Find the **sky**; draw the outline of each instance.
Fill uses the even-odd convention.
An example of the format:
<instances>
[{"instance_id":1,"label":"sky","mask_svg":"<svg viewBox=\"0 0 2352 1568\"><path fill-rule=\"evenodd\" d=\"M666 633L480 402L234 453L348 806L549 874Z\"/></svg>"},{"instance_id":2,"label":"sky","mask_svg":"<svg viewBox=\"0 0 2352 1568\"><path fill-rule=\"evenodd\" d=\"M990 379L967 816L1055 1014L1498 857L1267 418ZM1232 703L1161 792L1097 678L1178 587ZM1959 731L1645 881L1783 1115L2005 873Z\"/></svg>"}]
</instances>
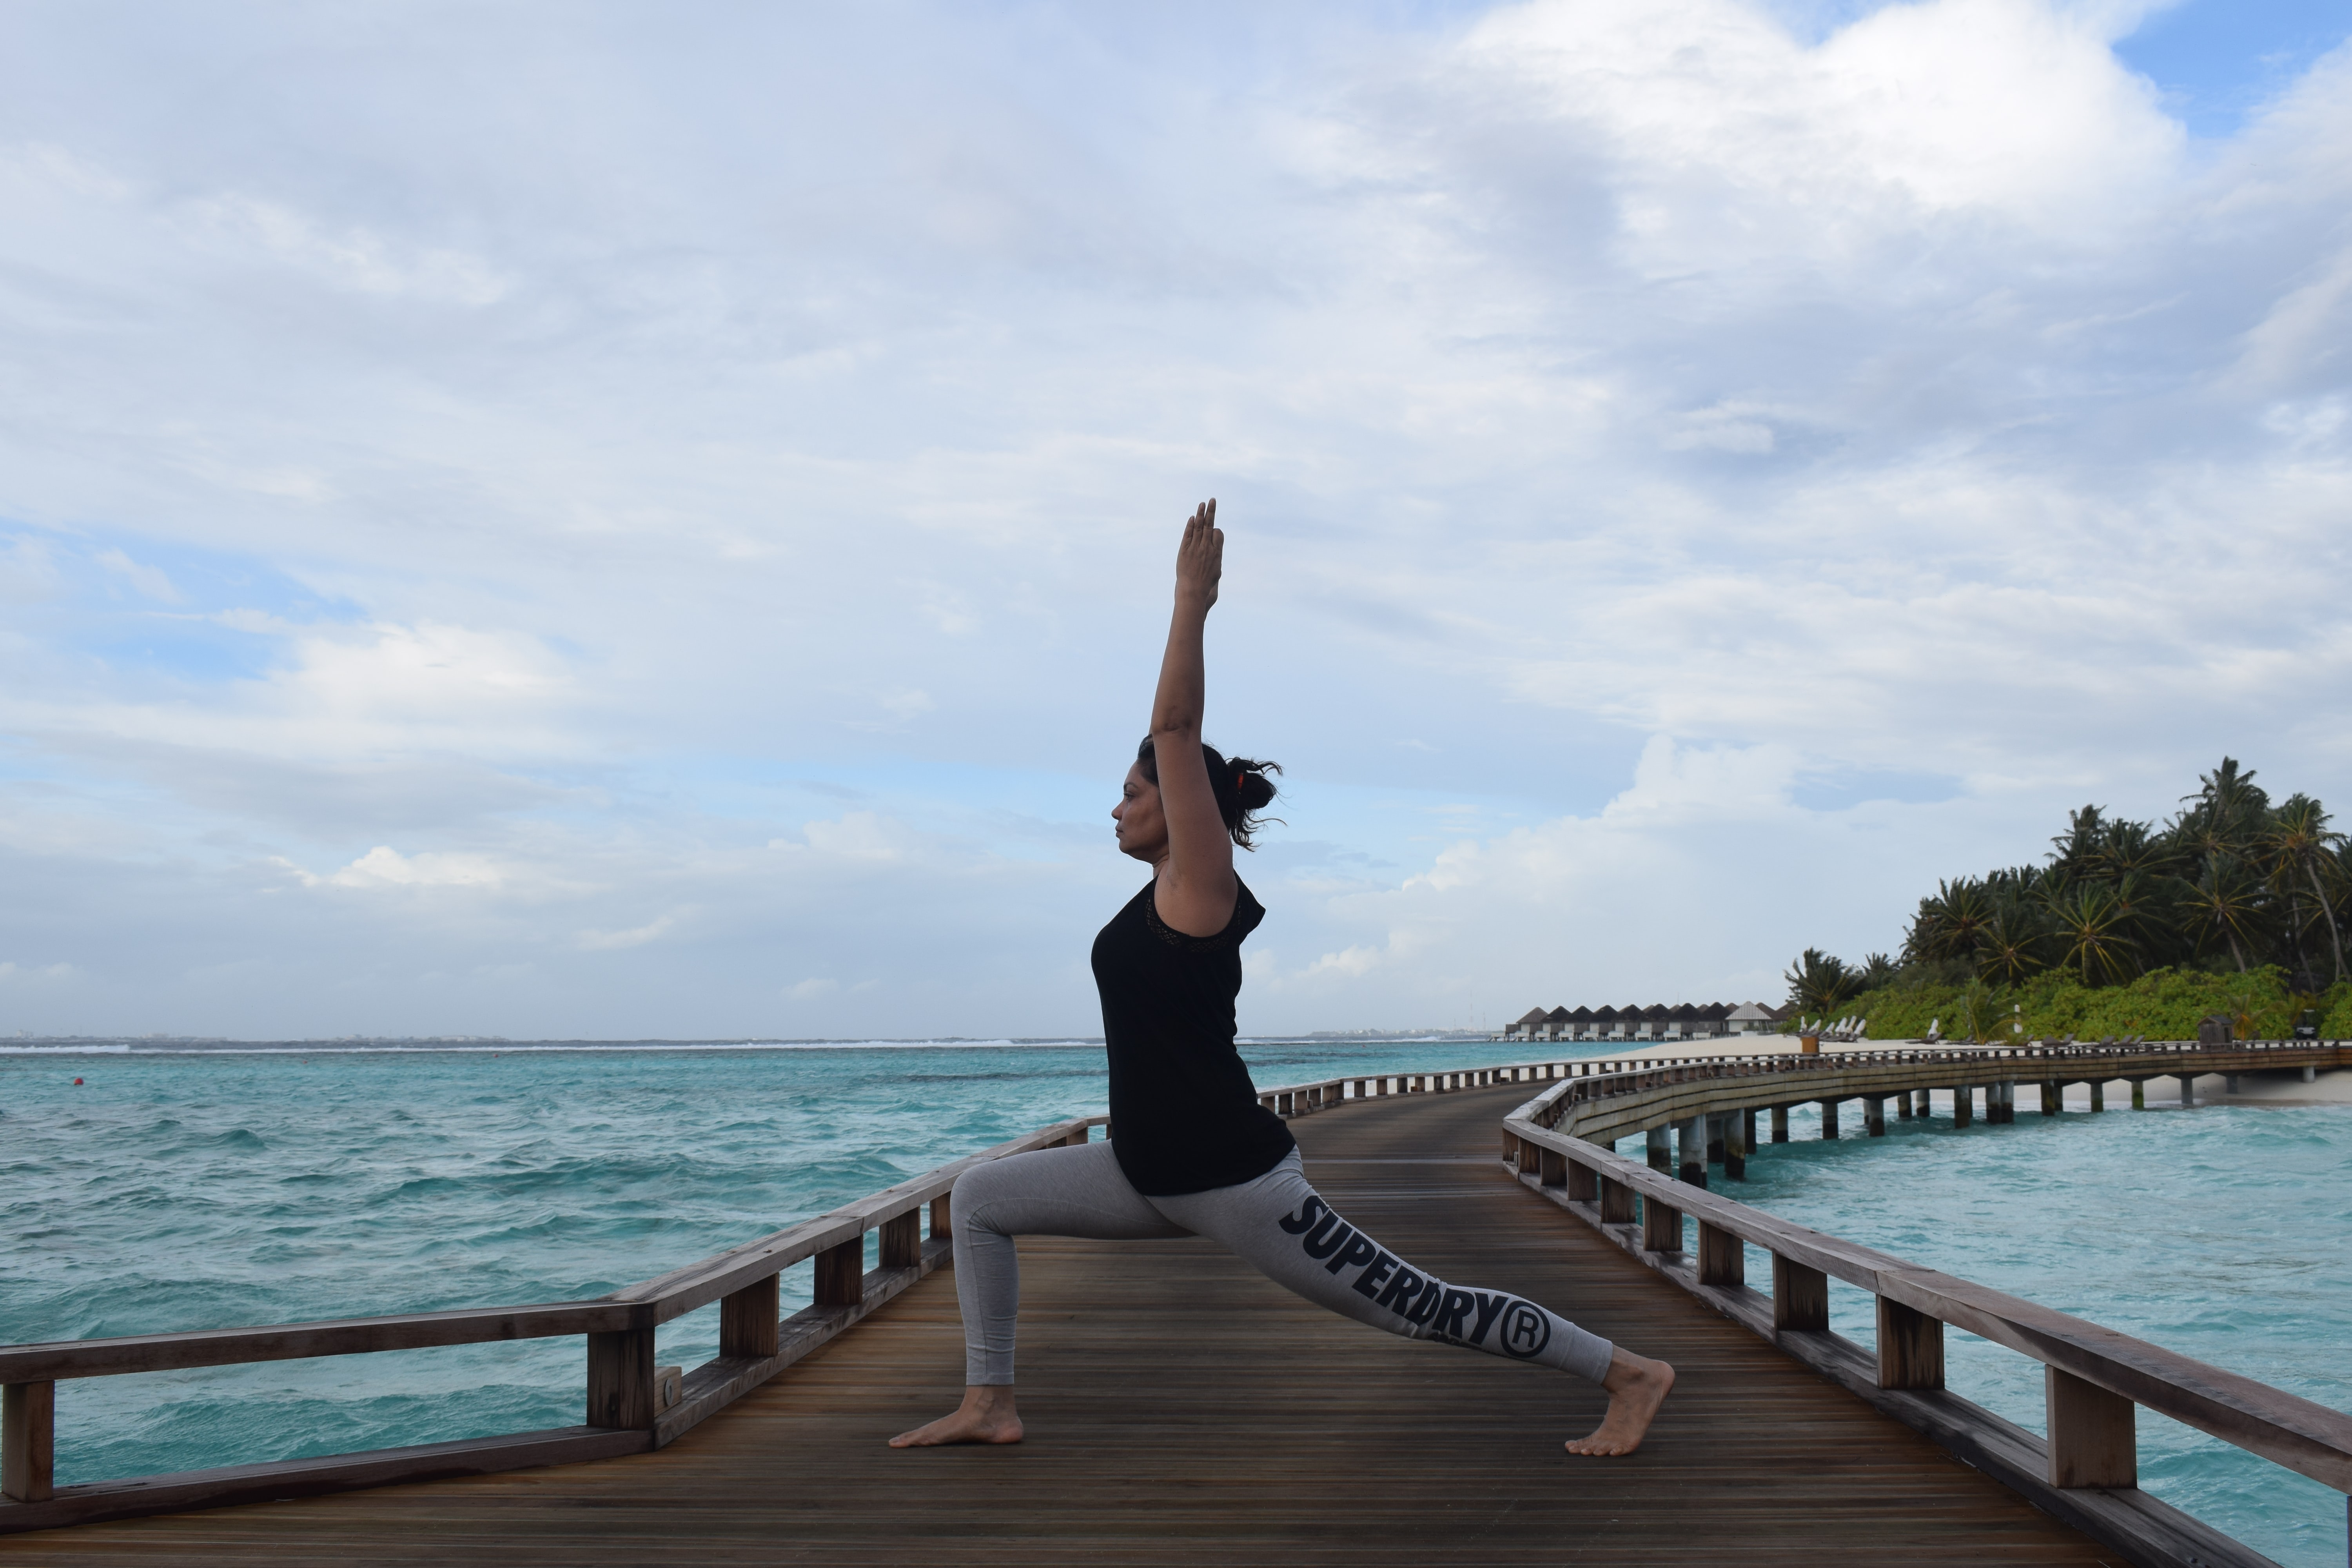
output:
<instances>
[{"instance_id":1,"label":"sky","mask_svg":"<svg viewBox=\"0 0 2352 1568\"><path fill-rule=\"evenodd\" d=\"M1531 1006L1779 998L1798 950L1890 951L1936 878L2034 858L2080 804L2156 818L2223 754L2352 810L2352 4L1591 0L1370 5L137 4L22 0L0 10L0 1033L647 1037L1097 1034L1087 945L1145 873L1115 852L1108 813L1148 715L1182 518L1214 495L1229 542L1209 647L1208 739L1284 765L1281 818L1241 871L1271 912L1247 948L1244 1031L1498 1026Z\"/></svg>"}]
</instances>

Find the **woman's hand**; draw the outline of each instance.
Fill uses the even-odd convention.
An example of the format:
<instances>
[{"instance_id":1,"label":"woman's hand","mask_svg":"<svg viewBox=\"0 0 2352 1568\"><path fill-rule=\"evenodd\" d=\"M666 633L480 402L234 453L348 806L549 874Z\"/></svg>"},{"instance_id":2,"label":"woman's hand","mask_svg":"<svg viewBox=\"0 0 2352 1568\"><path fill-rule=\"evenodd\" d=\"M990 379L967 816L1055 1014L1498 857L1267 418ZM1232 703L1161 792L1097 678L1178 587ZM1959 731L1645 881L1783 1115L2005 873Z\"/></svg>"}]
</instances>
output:
<instances>
[{"instance_id":1,"label":"woman's hand","mask_svg":"<svg viewBox=\"0 0 2352 1568\"><path fill-rule=\"evenodd\" d=\"M1216 503L1213 498L1198 507L1187 523L1179 550L1177 564L1177 598L1179 605L1192 607L1203 615L1216 601L1222 568L1223 532L1214 526Z\"/></svg>"}]
</instances>

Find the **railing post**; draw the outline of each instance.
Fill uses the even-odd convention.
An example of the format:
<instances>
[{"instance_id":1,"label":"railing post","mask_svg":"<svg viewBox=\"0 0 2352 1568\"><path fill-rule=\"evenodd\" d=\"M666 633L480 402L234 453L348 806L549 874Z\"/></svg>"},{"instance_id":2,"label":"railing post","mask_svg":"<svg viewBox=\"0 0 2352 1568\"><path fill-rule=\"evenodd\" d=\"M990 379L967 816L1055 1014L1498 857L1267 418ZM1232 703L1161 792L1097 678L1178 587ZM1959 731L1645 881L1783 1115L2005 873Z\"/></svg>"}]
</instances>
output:
<instances>
[{"instance_id":1,"label":"railing post","mask_svg":"<svg viewBox=\"0 0 2352 1568\"><path fill-rule=\"evenodd\" d=\"M1938 1320L1882 1295L1876 1298L1878 1386L1883 1389L1935 1389L1944 1387L1945 1372L1943 1323Z\"/></svg>"},{"instance_id":2,"label":"railing post","mask_svg":"<svg viewBox=\"0 0 2352 1568\"><path fill-rule=\"evenodd\" d=\"M1680 1210L1674 1208L1645 1194L1642 1202L1643 1250L1651 1252L1678 1252L1682 1250L1684 1215Z\"/></svg>"},{"instance_id":3,"label":"railing post","mask_svg":"<svg viewBox=\"0 0 2352 1568\"><path fill-rule=\"evenodd\" d=\"M929 1230L931 1239L951 1239L952 1234L951 1194L943 1194L931 1201Z\"/></svg>"},{"instance_id":4,"label":"railing post","mask_svg":"<svg viewBox=\"0 0 2352 1568\"><path fill-rule=\"evenodd\" d=\"M1627 1225L1635 1221L1635 1194L1631 1187L1606 1176L1597 1176L1601 1213L1603 1223Z\"/></svg>"},{"instance_id":5,"label":"railing post","mask_svg":"<svg viewBox=\"0 0 2352 1568\"><path fill-rule=\"evenodd\" d=\"M2053 1366L2044 1365L2049 1482L2058 1488L2100 1488L2120 1489L2137 1488L2134 1402Z\"/></svg>"},{"instance_id":6,"label":"railing post","mask_svg":"<svg viewBox=\"0 0 2352 1568\"><path fill-rule=\"evenodd\" d=\"M863 1303L864 1238L862 1234L815 1255L814 1304L821 1306L852 1306Z\"/></svg>"},{"instance_id":7,"label":"railing post","mask_svg":"<svg viewBox=\"0 0 2352 1568\"><path fill-rule=\"evenodd\" d=\"M776 1354L780 1347L779 1323L780 1309L779 1277L772 1274L720 1299L720 1356L761 1360Z\"/></svg>"},{"instance_id":8,"label":"railing post","mask_svg":"<svg viewBox=\"0 0 2352 1568\"><path fill-rule=\"evenodd\" d=\"M0 1394L0 1494L21 1504L48 1501L54 1494L55 1382L8 1384Z\"/></svg>"},{"instance_id":9,"label":"railing post","mask_svg":"<svg viewBox=\"0 0 2352 1568\"><path fill-rule=\"evenodd\" d=\"M1571 1201L1599 1203L1598 1173L1580 1163L1568 1162L1563 1155L1562 1163L1565 1167L1563 1177L1567 1195ZM1546 1167L1546 1183L1549 1184L1549 1166Z\"/></svg>"},{"instance_id":10,"label":"railing post","mask_svg":"<svg viewBox=\"0 0 2352 1568\"><path fill-rule=\"evenodd\" d=\"M1538 1147L1539 1184L1546 1187L1558 1187L1569 1184L1569 1162L1565 1155L1549 1148ZM1591 1194L1587 1193L1585 1196L1588 1200Z\"/></svg>"},{"instance_id":11,"label":"railing post","mask_svg":"<svg viewBox=\"0 0 2352 1568\"><path fill-rule=\"evenodd\" d=\"M905 1213L884 1221L879 1227L879 1266L885 1269L918 1267L921 1263L920 1208L911 1208Z\"/></svg>"},{"instance_id":12,"label":"railing post","mask_svg":"<svg viewBox=\"0 0 2352 1568\"><path fill-rule=\"evenodd\" d=\"M1776 1253L1773 1257L1773 1301L1775 1331L1826 1331L1829 1326L1827 1275Z\"/></svg>"},{"instance_id":13,"label":"railing post","mask_svg":"<svg viewBox=\"0 0 2352 1568\"><path fill-rule=\"evenodd\" d=\"M1744 1286L1744 1245L1738 1236L1700 1221L1698 1226L1697 1274L1700 1284L1723 1287Z\"/></svg>"},{"instance_id":14,"label":"railing post","mask_svg":"<svg viewBox=\"0 0 2352 1568\"><path fill-rule=\"evenodd\" d=\"M647 1328L587 1333L587 1426L620 1429L647 1429L653 1426L659 1408L656 1382L655 1330Z\"/></svg>"}]
</instances>

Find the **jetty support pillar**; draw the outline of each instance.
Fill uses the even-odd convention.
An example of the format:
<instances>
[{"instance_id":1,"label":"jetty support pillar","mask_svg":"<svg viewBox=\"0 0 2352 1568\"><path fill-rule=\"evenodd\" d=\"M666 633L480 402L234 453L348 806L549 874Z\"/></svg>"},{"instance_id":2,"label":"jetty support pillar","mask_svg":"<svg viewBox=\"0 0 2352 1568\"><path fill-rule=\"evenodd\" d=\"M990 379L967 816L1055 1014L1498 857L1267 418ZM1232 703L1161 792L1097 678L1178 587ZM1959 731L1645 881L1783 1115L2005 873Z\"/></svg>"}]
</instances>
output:
<instances>
[{"instance_id":1,"label":"jetty support pillar","mask_svg":"<svg viewBox=\"0 0 2352 1568\"><path fill-rule=\"evenodd\" d=\"M1834 1141L1840 1137L1838 1115L1839 1101L1835 1099L1823 1099L1818 1102L1821 1115L1821 1138L1825 1141Z\"/></svg>"},{"instance_id":2,"label":"jetty support pillar","mask_svg":"<svg viewBox=\"0 0 2352 1568\"><path fill-rule=\"evenodd\" d=\"M1925 1089L1915 1090L1915 1114L1916 1118L1924 1121L1930 1117L1932 1109L1931 1090Z\"/></svg>"},{"instance_id":3,"label":"jetty support pillar","mask_svg":"<svg viewBox=\"0 0 2352 1568\"><path fill-rule=\"evenodd\" d=\"M2054 1116L2063 1113L2063 1086L2057 1079L2049 1079L2041 1085L2041 1111L2044 1116Z\"/></svg>"},{"instance_id":4,"label":"jetty support pillar","mask_svg":"<svg viewBox=\"0 0 2352 1568\"><path fill-rule=\"evenodd\" d=\"M1702 1115L1683 1120L1676 1126L1676 1136L1679 1148L1679 1164L1676 1175L1680 1181L1704 1189L1707 1186L1708 1127L1711 1118Z\"/></svg>"},{"instance_id":5,"label":"jetty support pillar","mask_svg":"<svg viewBox=\"0 0 2352 1568\"><path fill-rule=\"evenodd\" d=\"M1788 1106L1778 1105L1770 1108L1769 1126L1771 1142L1783 1143L1790 1142Z\"/></svg>"},{"instance_id":6,"label":"jetty support pillar","mask_svg":"<svg viewBox=\"0 0 2352 1568\"><path fill-rule=\"evenodd\" d=\"M1724 1168L1727 1180L1746 1181L1745 1164L1753 1136L1754 1123L1753 1111L1735 1111L1725 1116L1723 1130Z\"/></svg>"},{"instance_id":7,"label":"jetty support pillar","mask_svg":"<svg viewBox=\"0 0 2352 1568\"><path fill-rule=\"evenodd\" d=\"M1876 1095L1864 1097L1864 1114L1865 1133L1871 1137L1884 1137L1886 1131L1885 1111L1885 1100Z\"/></svg>"},{"instance_id":8,"label":"jetty support pillar","mask_svg":"<svg viewBox=\"0 0 2352 1568\"><path fill-rule=\"evenodd\" d=\"M1674 1174L1671 1126L1662 1125L1645 1129L1646 1160L1650 1168L1668 1175Z\"/></svg>"},{"instance_id":9,"label":"jetty support pillar","mask_svg":"<svg viewBox=\"0 0 2352 1568\"><path fill-rule=\"evenodd\" d=\"M1953 1088L1953 1125L1957 1129L1969 1127L1973 1120L1975 1091L1975 1085L1962 1083Z\"/></svg>"}]
</instances>

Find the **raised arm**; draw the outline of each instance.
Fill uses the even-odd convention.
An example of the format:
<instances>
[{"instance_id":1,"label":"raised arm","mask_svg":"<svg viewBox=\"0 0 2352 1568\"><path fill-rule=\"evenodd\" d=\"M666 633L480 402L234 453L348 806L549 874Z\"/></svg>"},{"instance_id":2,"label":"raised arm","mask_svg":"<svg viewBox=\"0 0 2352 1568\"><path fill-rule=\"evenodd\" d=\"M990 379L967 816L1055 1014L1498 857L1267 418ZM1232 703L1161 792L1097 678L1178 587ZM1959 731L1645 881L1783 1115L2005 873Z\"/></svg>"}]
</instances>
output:
<instances>
[{"instance_id":1,"label":"raised arm","mask_svg":"<svg viewBox=\"0 0 2352 1568\"><path fill-rule=\"evenodd\" d=\"M1215 525L1215 500L1201 505L1187 523L1178 553L1174 607L1150 723L1170 851L1156 880L1155 903L1161 921L1188 935L1212 936L1230 922L1239 887L1233 868L1233 845L1213 795L1201 745L1204 697L1203 639L1207 613L1217 598L1223 536Z\"/></svg>"}]
</instances>

